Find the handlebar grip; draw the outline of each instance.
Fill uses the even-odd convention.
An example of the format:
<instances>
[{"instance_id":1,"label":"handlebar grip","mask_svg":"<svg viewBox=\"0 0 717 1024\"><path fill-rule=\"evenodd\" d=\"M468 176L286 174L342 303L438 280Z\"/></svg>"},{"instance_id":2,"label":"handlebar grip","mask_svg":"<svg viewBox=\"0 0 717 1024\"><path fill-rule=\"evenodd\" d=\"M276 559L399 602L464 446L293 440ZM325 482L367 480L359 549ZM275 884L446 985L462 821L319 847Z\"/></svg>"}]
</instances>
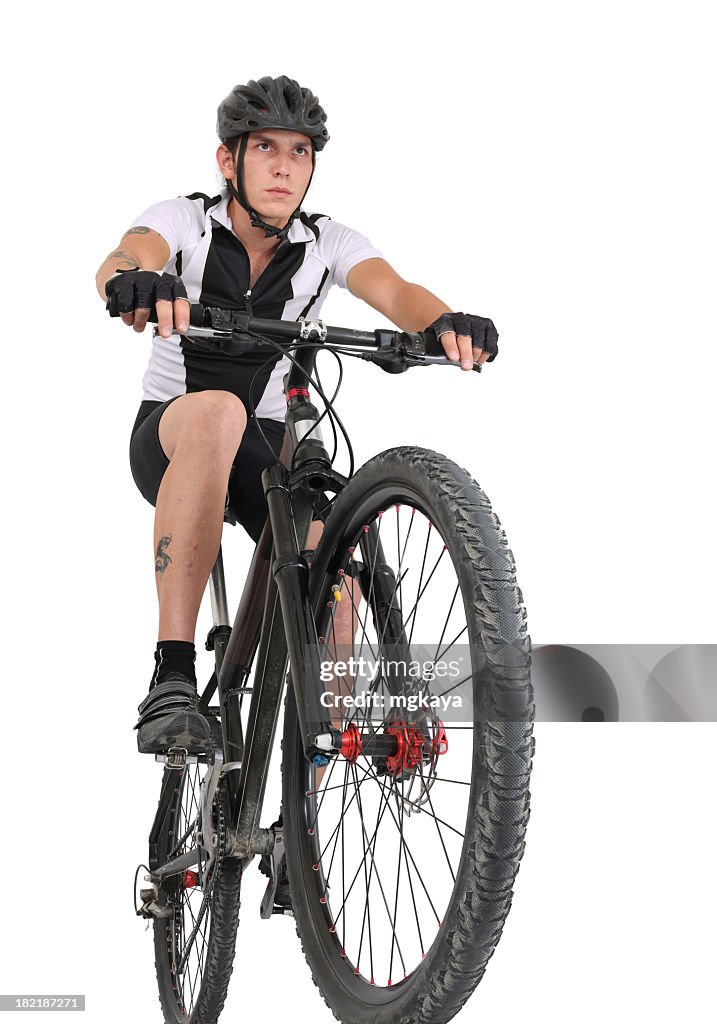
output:
<instances>
[{"instance_id":1,"label":"handlebar grip","mask_svg":"<svg viewBox=\"0 0 717 1024\"><path fill-rule=\"evenodd\" d=\"M111 292L107 299L106 305L106 309L110 317L118 318L120 315L118 297L115 292ZM148 322L156 324L158 321L156 309L153 305L148 318Z\"/></svg>"},{"instance_id":2,"label":"handlebar grip","mask_svg":"<svg viewBox=\"0 0 717 1024\"><path fill-rule=\"evenodd\" d=\"M206 323L206 310L204 306L200 304L190 304L190 325L193 327L203 327ZM110 317L118 318L120 314L118 303L118 297L116 293L112 292L107 299L106 308ZM148 318L148 322L156 324L158 321L156 309L153 305Z\"/></svg>"},{"instance_id":3,"label":"handlebar grip","mask_svg":"<svg viewBox=\"0 0 717 1024\"><path fill-rule=\"evenodd\" d=\"M427 357L442 357L447 360L446 352L439 337L437 337L433 329L428 330L420 333L425 345L425 353ZM482 372L482 365L474 362L473 369L476 372Z\"/></svg>"}]
</instances>

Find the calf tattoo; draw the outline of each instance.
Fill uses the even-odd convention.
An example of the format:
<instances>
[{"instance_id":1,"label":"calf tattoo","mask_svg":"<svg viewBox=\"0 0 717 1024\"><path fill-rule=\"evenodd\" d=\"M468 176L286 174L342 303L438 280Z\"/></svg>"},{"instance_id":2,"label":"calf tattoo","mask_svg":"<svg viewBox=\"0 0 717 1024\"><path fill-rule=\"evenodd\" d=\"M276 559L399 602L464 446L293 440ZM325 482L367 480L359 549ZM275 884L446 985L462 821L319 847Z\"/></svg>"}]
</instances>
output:
<instances>
[{"instance_id":1,"label":"calf tattoo","mask_svg":"<svg viewBox=\"0 0 717 1024\"><path fill-rule=\"evenodd\" d=\"M172 561L166 550L172 539L172 535L168 534L160 539L157 548L155 556L155 571L162 577L167 567Z\"/></svg>"}]
</instances>

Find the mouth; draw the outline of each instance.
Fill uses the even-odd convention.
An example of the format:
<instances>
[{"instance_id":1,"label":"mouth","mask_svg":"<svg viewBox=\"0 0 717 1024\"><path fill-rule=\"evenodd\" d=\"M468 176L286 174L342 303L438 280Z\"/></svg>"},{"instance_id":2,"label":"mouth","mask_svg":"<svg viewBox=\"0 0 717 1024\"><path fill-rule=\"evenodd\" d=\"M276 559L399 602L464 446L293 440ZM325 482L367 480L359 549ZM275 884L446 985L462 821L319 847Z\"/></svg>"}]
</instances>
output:
<instances>
[{"instance_id":1,"label":"mouth","mask_svg":"<svg viewBox=\"0 0 717 1024\"><path fill-rule=\"evenodd\" d=\"M288 190L280 188L273 188L265 190L271 195L277 196L279 197L290 196L292 193Z\"/></svg>"}]
</instances>

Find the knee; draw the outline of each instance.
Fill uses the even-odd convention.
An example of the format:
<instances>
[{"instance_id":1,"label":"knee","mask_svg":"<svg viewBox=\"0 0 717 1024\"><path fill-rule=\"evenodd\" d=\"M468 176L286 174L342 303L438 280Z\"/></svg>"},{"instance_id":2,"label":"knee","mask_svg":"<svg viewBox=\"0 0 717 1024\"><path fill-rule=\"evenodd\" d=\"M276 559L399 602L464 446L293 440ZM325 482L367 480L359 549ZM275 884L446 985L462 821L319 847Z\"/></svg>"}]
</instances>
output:
<instances>
[{"instance_id":1,"label":"knee","mask_svg":"<svg viewBox=\"0 0 717 1024\"><path fill-rule=\"evenodd\" d=\"M238 397L230 392L218 390L209 390L184 396L188 401L180 440L201 439L203 443L218 443L236 451L240 443L247 424L247 413L244 405Z\"/></svg>"}]
</instances>

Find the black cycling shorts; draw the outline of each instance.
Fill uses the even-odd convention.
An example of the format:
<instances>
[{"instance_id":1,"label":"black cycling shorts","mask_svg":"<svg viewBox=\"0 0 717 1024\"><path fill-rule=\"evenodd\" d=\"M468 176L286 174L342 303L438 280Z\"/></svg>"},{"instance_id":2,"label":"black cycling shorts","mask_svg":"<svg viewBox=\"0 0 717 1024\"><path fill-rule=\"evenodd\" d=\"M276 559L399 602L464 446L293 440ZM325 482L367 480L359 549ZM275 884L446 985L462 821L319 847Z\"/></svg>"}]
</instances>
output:
<instances>
[{"instance_id":1,"label":"black cycling shorts","mask_svg":"<svg viewBox=\"0 0 717 1024\"><path fill-rule=\"evenodd\" d=\"M261 475L264 469L278 461L285 430L285 424L274 419L262 418L258 421L271 447L271 451L259 432L256 419L249 419L230 474L228 489L229 510L255 542L259 540L268 512L261 482ZM165 409L175 398L166 402L142 401L132 431L130 445L130 465L135 484L149 504L155 505L160 484L169 462L161 446L158 431L159 421Z\"/></svg>"}]
</instances>

